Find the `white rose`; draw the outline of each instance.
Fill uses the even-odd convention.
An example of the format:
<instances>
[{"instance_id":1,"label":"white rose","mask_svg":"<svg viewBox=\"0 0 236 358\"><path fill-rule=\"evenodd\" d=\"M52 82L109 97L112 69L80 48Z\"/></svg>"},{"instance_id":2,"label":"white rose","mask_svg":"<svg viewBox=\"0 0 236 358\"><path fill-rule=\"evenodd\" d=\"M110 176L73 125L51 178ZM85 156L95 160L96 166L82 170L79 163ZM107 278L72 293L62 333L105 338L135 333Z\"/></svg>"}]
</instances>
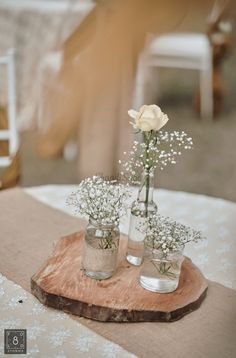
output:
<instances>
[{"instance_id":1,"label":"white rose","mask_svg":"<svg viewBox=\"0 0 236 358\"><path fill-rule=\"evenodd\" d=\"M132 109L128 111L129 116L135 119L135 123L131 123L134 127L135 129L139 129L142 131L149 131L153 130L157 131L161 129L167 122L169 120L167 115L162 112L161 108L156 105L143 105L140 109L139 111L132 110Z\"/></svg>"}]
</instances>

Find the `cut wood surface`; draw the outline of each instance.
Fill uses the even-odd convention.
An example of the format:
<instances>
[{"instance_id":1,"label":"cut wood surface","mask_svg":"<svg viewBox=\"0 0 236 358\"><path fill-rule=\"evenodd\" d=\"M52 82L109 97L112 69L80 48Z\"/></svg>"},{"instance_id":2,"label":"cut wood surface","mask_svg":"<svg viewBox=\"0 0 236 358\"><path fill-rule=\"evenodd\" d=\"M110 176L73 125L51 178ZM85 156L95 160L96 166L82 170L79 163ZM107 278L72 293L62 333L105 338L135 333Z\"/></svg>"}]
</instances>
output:
<instances>
[{"instance_id":1,"label":"cut wood surface","mask_svg":"<svg viewBox=\"0 0 236 358\"><path fill-rule=\"evenodd\" d=\"M32 292L43 304L77 315L101 321L129 322L146 321L174 321L179 319L188 313L195 310L199 307L206 296L207 288L207 281L197 267L187 258L183 261L179 285L176 291L167 294L155 293L146 290L141 287L138 282L140 268L129 264L125 259L125 253L127 241L127 236L121 236L119 253L118 268L116 274L110 279L99 281L89 278L84 274L81 264L84 231L79 232L60 239L56 245L54 251L41 268L31 279L31 288Z\"/></svg>"}]
</instances>

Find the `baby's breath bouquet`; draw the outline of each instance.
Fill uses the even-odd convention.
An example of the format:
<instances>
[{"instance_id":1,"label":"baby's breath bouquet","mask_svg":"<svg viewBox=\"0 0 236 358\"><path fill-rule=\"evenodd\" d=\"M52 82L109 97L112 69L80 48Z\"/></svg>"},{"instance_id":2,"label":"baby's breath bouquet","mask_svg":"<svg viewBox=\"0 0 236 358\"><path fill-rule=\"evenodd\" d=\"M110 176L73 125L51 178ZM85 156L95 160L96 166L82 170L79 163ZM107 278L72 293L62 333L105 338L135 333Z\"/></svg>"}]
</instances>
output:
<instances>
[{"instance_id":1,"label":"baby's breath bouquet","mask_svg":"<svg viewBox=\"0 0 236 358\"><path fill-rule=\"evenodd\" d=\"M156 214L152 216L147 218L145 225L141 226L140 229L145 232L145 245L149 248L162 251L164 257L166 257L169 252L183 249L187 243L192 242L197 242L203 239L201 232L177 222L170 218L162 216L156 213Z\"/></svg>"},{"instance_id":2,"label":"baby's breath bouquet","mask_svg":"<svg viewBox=\"0 0 236 358\"><path fill-rule=\"evenodd\" d=\"M131 214L127 258L128 261L137 265L142 262L142 245L143 238L137 229L140 222L145 218L152 215L157 211L157 207L153 200L154 173L157 168L161 170L169 164L176 164L178 155L179 157L183 150L191 149L193 145L192 138L182 131L177 131L169 132L161 130L164 125L168 122L169 118L157 105L144 105L137 111L129 109L128 113L135 121L131 122L136 132L142 134L142 141L134 141L132 149L129 153L124 153L127 159L120 162L122 169L121 174L127 182L134 184L140 184L139 192L137 200L132 203Z\"/></svg>"},{"instance_id":3,"label":"baby's breath bouquet","mask_svg":"<svg viewBox=\"0 0 236 358\"><path fill-rule=\"evenodd\" d=\"M89 218L103 225L118 225L120 218L126 214L127 210L127 200L130 194L127 185L119 184L115 181L106 181L98 176L94 176L85 179L79 184L78 189L69 196L67 200L68 205L73 206L76 214L80 215L82 217Z\"/></svg>"},{"instance_id":4,"label":"baby's breath bouquet","mask_svg":"<svg viewBox=\"0 0 236 358\"><path fill-rule=\"evenodd\" d=\"M145 244L143 264L140 273L140 282L143 287L149 290L165 293L174 291L178 285L182 262L184 258L183 251L186 244L190 242L197 242L203 239L201 232L177 222L167 217L161 216L157 213L152 216L147 218L144 224L139 227L141 231L145 232Z\"/></svg>"},{"instance_id":5,"label":"baby's breath bouquet","mask_svg":"<svg viewBox=\"0 0 236 358\"><path fill-rule=\"evenodd\" d=\"M134 122L130 122L133 126L137 133L141 133L143 137L143 141L134 141L132 149L129 153L124 153L128 160L119 162L123 168L122 174L132 183L139 183L141 174L144 170L145 173L143 185L146 184L148 185L150 173L158 168L162 170L169 164L177 164L177 157L181 155L183 150L187 150L193 148L193 143L192 138L187 135L184 131L177 131L169 132L160 130L168 121L169 119L166 114L165 115L157 105L143 105L138 112L133 110L128 111L129 115L134 118Z\"/></svg>"},{"instance_id":6,"label":"baby's breath bouquet","mask_svg":"<svg viewBox=\"0 0 236 358\"><path fill-rule=\"evenodd\" d=\"M128 187L113 181L106 181L97 175L82 181L75 192L70 195L67 200L68 204L74 207L76 214L77 214L90 220L86 229L82 262L83 267L85 274L91 278L100 280L108 278L112 276L116 269L120 234L118 225L121 217L125 215L127 210L127 200L130 194L129 193Z\"/></svg>"}]
</instances>

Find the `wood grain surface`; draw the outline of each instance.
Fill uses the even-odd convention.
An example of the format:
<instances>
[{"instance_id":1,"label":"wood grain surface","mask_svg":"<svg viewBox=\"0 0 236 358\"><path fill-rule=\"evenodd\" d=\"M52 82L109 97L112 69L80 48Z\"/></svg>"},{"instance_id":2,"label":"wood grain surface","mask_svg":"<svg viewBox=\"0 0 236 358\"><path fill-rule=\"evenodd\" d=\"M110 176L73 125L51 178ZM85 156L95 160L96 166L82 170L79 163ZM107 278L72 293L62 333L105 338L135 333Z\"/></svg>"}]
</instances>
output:
<instances>
[{"instance_id":1,"label":"wood grain surface","mask_svg":"<svg viewBox=\"0 0 236 358\"><path fill-rule=\"evenodd\" d=\"M138 282L140 268L130 265L125 259L125 253L127 241L127 236L121 236L119 252L118 268L116 274L111 278L101 281L94 280L86 276L83 271L81 265L81 259L84 231L79 232L62 238L58 241L52 254L45 263L31 279L31 289L33 294L44 304L73 314L100 321L128 322L149 321L174 321L195 310L199 307L206 296L207 288L207 281L197 267L187 258L183 261L179 285L176 291L167 294L150 292L142 288Z\"/></svg>"}]
</instances>

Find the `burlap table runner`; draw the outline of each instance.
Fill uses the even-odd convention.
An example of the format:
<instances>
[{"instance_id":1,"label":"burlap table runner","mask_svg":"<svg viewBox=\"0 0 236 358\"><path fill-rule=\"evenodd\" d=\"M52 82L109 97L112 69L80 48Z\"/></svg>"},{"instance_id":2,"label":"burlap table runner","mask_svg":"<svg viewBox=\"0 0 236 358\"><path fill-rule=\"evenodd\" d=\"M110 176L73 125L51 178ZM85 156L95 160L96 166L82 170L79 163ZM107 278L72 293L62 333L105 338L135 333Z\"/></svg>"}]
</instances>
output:
<instances>
[{"instance_id":1,"label":"burlap table runner","mask_svg":"<svg viewBox=\"0 0 236 358\"><path fill-rule=\"evenodd\" d=\"M183 358L213 358L236 357L236 291L232 290L214 282L209 282L208 294L206 299L198 310L173 323L104 323L92 321L82 318L75 318L99 334L116 343L140 357ZM76 231L86 224L82 221L40 203L26 194L20 189L13 189L0 193L0 272L8 278L30 292L30 278L52 251L53 242L59 237Z\"/></svg>"}]
</instances>

